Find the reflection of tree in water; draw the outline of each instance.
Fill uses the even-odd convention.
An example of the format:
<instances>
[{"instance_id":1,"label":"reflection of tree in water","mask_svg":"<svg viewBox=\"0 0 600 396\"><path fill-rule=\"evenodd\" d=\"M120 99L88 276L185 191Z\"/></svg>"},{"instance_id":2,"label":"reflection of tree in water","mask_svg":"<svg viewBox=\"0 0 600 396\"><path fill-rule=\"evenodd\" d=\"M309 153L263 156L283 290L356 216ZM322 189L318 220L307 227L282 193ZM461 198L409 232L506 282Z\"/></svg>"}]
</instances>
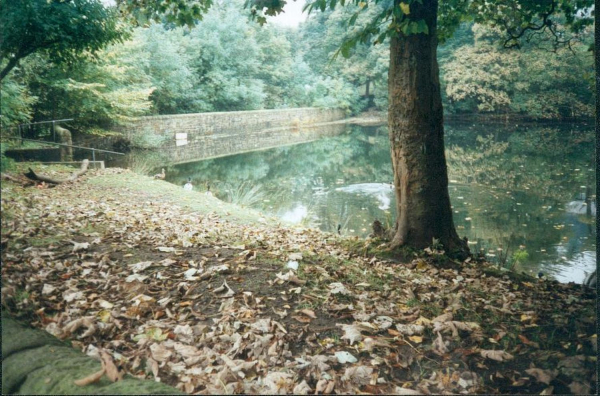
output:
<instances>
[{"instance_id":1,"label":"reflection of tree in water","mask_svg":"<svg viewBox=\"0 0 600 396\"><path fill-rule=\"evenodd\" d=\"M550 127L531 126L515 127L507 131L506 126L499 134L497 125L486 130L487 136L479 136L468 128L450 127L447 154L449 177L462 183L477 183L515 191L523 191L543 197L551 197L559 201L572 200L582 185L592 187L591 193L595 195L595 182L593 146L593 135L591 127L570 125ZM471 133L471 141L467 142L466 133ZM453 142L460 142L460 146Z\"/></svg>"}]
</instances>

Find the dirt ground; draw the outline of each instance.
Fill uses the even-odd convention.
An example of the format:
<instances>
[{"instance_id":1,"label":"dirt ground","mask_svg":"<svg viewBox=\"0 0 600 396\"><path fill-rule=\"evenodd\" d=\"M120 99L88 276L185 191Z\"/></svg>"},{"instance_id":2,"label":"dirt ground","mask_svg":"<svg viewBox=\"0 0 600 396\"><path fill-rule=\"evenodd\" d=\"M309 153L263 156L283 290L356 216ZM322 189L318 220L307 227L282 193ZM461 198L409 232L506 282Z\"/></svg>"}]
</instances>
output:
<instances>
[{"instance_id":1,"label":"dirt ground","mask_svg":"<svg viewBox=\"0 0 600 396\"><path fill-rule=\"evenodd\" d=\"M388 252L380 240L344 238L314 230L288 227L261 213L239 208L210 197L121 169L92 170L74 182L53 187L23 187L11 181L2 181L2 308L67 341L93 357L106 350L123 371L139 378L154 378L189 393L210 394L248 393L343 394L429 394L433 393L582 394L597 392L596 292L573 284L566 285L503 272L487 263L469 259L464 262L451 261L439 251ZM59 176L68 170L48 167L39 171Z\"/></svg>"}]
</instances>

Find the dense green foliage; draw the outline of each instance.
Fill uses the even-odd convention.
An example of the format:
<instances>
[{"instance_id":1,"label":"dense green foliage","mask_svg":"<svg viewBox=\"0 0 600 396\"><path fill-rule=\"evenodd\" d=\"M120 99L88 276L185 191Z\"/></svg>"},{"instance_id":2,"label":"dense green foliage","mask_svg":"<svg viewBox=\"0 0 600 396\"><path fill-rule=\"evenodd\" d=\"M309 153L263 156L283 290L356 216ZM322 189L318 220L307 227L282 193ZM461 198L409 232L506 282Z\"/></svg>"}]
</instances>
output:
<instances>
[{"instance_id":1,"label":"dense green foliage","mask_svg":"<svg viewBox=\"0 0 600 396\"><path fill-rule=\"evenodd\" d=\"M499 48L498 43L501 36L500 30L475 24L468 34L473 41L461 45L449 54L441 63L441 76L445 83L446 110L453 113L513 113L540 119L558 119L594 116L594 90L590 88L593 71L593 58L586 42L572 44L570 48L559 48L551 52L542 39L534 38L528 43L524 43L521 50ZM587 41L591 41L591 28L584 37Z\"/></svg>"},{"instance_id":2,"label":"dense green foliage","mask_svg":"<svg viewBox=\"0 0 600 396\"><path fill-rule=\"evenodd\" d=\"M0 76L0 81L23 59L36 52L44 52L52 62L73 62L95 53L108 44L121 40L125 32L120 28L114 11L103 6L99 0L72 0L68 1L54 0L1 0L0 5L0 63L1 67Z\"/></svg>"},{"instance_id":3,"label":"dense green foliage","mask_svg":"<svg viewBox=\"0 0 600 396\"><path fill-rule=\"evenodd\" d=\"M50 47L38 44L40 50L21 61L21 65L2 81L2 125L9 126L33 120L76 118L70 128L87 132L97 129L110 129L112 125L125 123L131 117L148 114L166 114L312 106L345 108L349 113L357 113L370 108L385 111L387 107L387 78L389 59L388 36L357 41L353 48L346 45L348 40L359 35L387 10L387 3L381 2L367 6L353 5L315 13L296 31L269 24L261 27L247 18L248 12L239 0L206 10L187 7L180 12L140 9L127 15L134 16L141 26L132 30L129 40L100 49L100 40L87 47ZM556 43L534 37L527 41L521 40L522 51L502 48L507 36L504 30L471 23L458 24L452 17L452 10L440 5L441 38L451 37L438 49L445 109L450 113L517 114L534 118L559 119L572 117L593 116L594 90L590 88L593 83L592 52L587 50L591 40L591 28L581 22L576 30L578 41L569 42L570 48L554 48ZM30 1L29 13L2 15L14 25L26 15L36 25L49 26L53 20L37 21L42 5ZM116 30L119 23L113 11L93 8L94 12L106 13L106 25ZM16 49L8 50L16 33L4 38L2 54L14 53ZM187 23L198 11L204 16L199 23ZM123 11L134 3L122 0L119 5ZM46 3L50 7L65 7L60 1ZM94 1L82 2L87 7L98 7ZM77 54L77 61L66 64L63 60L74 60ZM336 56L341 50L349 57ZM556 24L556 29L565 30L564 26ZM157 19L165 24L151 22Z\"/></svg>"}]
</instances>

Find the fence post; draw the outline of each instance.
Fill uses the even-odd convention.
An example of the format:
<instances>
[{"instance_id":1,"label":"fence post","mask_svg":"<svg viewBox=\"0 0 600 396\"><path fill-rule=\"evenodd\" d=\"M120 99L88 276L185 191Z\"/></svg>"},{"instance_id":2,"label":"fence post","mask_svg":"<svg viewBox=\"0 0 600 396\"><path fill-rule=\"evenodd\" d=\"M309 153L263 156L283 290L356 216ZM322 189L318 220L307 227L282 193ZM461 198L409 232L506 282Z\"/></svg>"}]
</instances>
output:
<instances>
[{"instance_id":1,"label":"fence post","mask_svg":"<svg viewBox=\"0 0 600 396\"><path fill-rule=\"evenodd\" d=\"M95 157L95 151L96 150L92 149L92 156L94 165L94 169L97 169L97 165Z\"/></svg>"}]
</instances>

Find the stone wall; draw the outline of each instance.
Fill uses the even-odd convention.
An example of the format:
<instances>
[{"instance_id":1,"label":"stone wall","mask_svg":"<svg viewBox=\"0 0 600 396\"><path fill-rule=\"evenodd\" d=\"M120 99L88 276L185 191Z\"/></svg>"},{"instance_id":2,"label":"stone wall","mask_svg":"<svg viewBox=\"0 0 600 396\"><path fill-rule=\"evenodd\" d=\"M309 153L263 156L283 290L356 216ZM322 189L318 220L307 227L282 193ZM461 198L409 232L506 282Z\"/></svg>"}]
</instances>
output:
<instances>
[{"instance_id":1,"label":"stone wall","mask_svg":"<svg viewBox=\"0 0 600 396\"><path fill-rule=\"evenodd\" d=\"M346 117L342 110L334 109L297 108L291 109L265 110L154 116L141 118L122 130L131 142L144 135L163 141L160 152L167 155L173 164L195 161L262 149L310 141L320 137L334 135L342 132L345 126L345 122L338 122Z\"/></svg>"}]
</instances>

